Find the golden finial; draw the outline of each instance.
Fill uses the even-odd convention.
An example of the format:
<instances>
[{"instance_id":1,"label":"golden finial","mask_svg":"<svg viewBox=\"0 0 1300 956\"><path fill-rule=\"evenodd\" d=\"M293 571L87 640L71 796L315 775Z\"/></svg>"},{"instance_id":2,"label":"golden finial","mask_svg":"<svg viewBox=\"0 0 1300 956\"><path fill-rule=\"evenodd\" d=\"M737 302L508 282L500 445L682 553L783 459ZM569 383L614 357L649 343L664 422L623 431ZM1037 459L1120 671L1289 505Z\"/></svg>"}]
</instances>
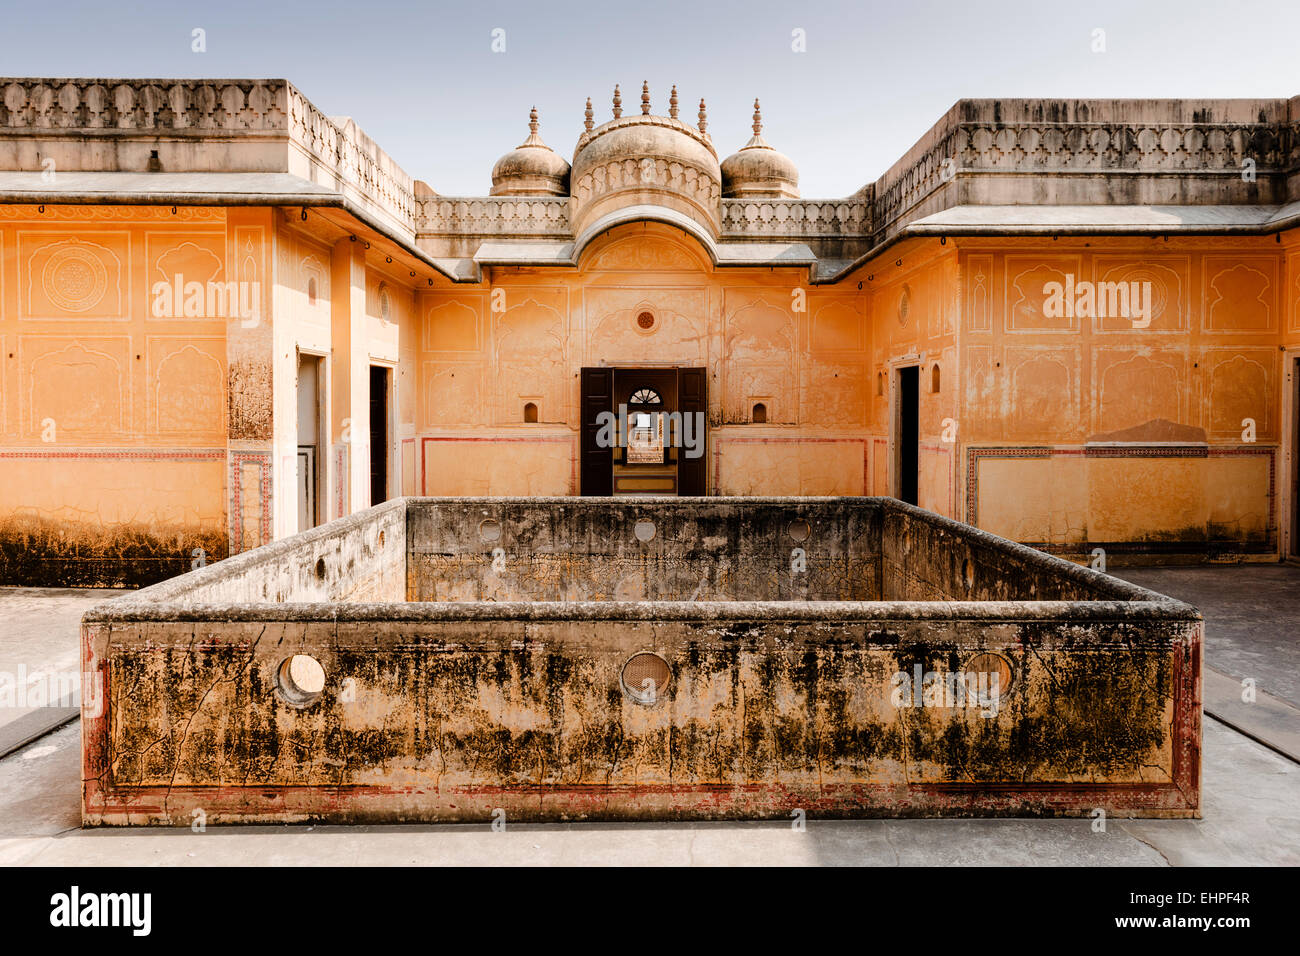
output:
<instances>
[{"instance_id":1,"label":"golden finial","mask_svg":"<svg viewBox=\"0 0 1300 956\"><path fill-rule=\"evenodd\" d=\"M676 87L677 86L673 85L671 91L669 103L670 103L670 117L674 119L678 119L678 99Z\"/></svg>"},{"instance_id":2,"label":"golden finial","mask_svg":"<svg viewBox=\"0 0 1300 956\"><path fill-rule=\"evenodd\" d=\"M622 114L622 103L620 90L618 84L616 84L613 99L613 115L615 119L621 118Z\"/></svg>"},{"instance_id":3,"label":"golden finial","mask_svg":"<svg viewBox=\"0 0 1300 956\"><path fill-rule=\"evenodd\" d=\"M703 97L700 102L700 106L698 114L698 127L701 133L705 133L707 126L706 105Z\"/></svg>"},{"instance_id":4,"label":"golden finial","mask_svg":"<svg viewBox=\"0 0 1300 956\"><path fill-rule=\"evenodd\" d=\"M548 148L539 136L539 114L535 105L530 109L529 118L529 135L523 143L519 144L519 148L534 146L539 147Z\"/></svg>"},{"instance_id":5,"label":"golden finial","mask_svg":"<svg viewBox=\"0 0 1300 956\"><path fill-rule=\"evenodd\" d=\"M755 136L760 136L762 125L760 106L758 98L756 98L754 103L753 124L752 128Z\"/></svg>"},{"instance_id":6,"label":"golden finial","mask_svg":"<svg viewBox=\"0 0 1300 956\"><path fill-rule=\"evenodd\" d=\"M593 114L592 101L589 96L586 101L584 128L589 133L593 128Z\"/></svg>"},{"instance_id":7,"label":"golden finial","mask_svg":"<svg viewBox=\"0 0 1300 956\"><path fill-rule=\"evenodd\" d=\"M643 81L643 85L641 97L641 110L643 115L650 115L650 99L648 87L648 81Z\"/></svg>"}]
</instances>

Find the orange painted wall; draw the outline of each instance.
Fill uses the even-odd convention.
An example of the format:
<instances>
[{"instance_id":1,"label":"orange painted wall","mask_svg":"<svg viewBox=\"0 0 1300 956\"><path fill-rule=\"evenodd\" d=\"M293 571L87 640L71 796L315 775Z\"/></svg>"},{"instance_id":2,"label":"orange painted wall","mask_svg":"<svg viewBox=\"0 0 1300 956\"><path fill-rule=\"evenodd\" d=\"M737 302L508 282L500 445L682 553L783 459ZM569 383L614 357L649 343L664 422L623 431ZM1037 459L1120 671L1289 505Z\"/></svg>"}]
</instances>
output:
<instances>
[{"instance_id":1,"label":"orange painted wall","mask_svg":"<svg viewBox=\"0 0 1300 956\"><path fill-rule=\"evenodd\" d=\"M210 560L296 531L296 372L299 353L325 356L324 518L353 512L369 503L368 365L392 367L393 443L386 494L577 494L579 370L597 364L702 366L709 379L709 494L891 494L892 390L898 367L920 365L920 505L1023 541L1081 556L1100 546L1115 560L1132 551L1169 556L1276 555L1288 508L1287 363L1300 355L1300 240L1271 238L907 240L833 286L808 286L806 269L714 268L696 240L649 222L619 227L591 243L577 268L489 268L481 285L429 284L335 226L301 223L279 210L0 206L0 550L6 583L110 583L111 568L135 567L133 584L187 569L196 547ZM1148 329L1117 318L1051 318L1044 309L1044 282L1078 280L1151 282L1154 308ZM179 274L186 280L256 283L259 315L153 314L154 284ZM537 404L538 422L524 423L524 404ZM750 421L757 402L767 407L767 423ZM651 330L636 321L647 310L656 318Z\"/></svg>"},{"instance_id":2,"label":"orange painted wall","mask_svg":"<svg viewBox=\"0 0 1300 956\"><path fill-rule=\"evenodd\" d=\"M857 495L870 491L871 436L867 424L870 345L861 293L808 287L806 269L714 269L699 244L668 227L647 223L615 229L590 245L577 270L497 269L480 288L444 288L420 294L419 391L416 425L422 451L420 485L428 494L577 494L579 371L584 366L680 365L709 369L709 493ZM751 423L753 405L760 402L768 409L767 424ZM525 425L523 409L530 401L539 407L538 423ZM656 316L653 329L640 329L636 317L645 310Z\"/></svg>"},{"instance_id":3,"label":"orange painted wall","mask_svg":"<svg viewBox=\"0 0 1300 956\"><path fill-rule=\"evenodd\" d=\"M892 439L891 409L898 368L912 365L919 366L919 460L918 505L951 517L959 516L959 443L962 437L958 418L959 368L956 359L959 296L957 254L954 246L935 242L906 242L854 273L850 279L862 282L868 296L873 348L871 423L873 434L873 494L897 494L891 469Z\"/></svg>"},{"instance_id":4,"label":"orange painted wall","mask_svg":"<svg viewBox=\"0 0 1300 956\"><path fill-rule=\"evenodd\" d=\"M268 538L265 438L269 438L269 371L266 354L270 297L267 218L265 212L161 207L45 207L0 205L0 547L6 583L39 579L45 583L108 584L125 556L140 571L134 582L189 569L196 547L210 560L225 555L230 537L248 547ZM179 274L183 283L246 281L260 326L244 328L237 308L167 303L158 296L155 283L172 283Z\"/></svg>"},{"instance_id":5,"label":"orange painted wall","mask_svg":"<svg viewBox=\"0 0 1300 956\"><path fill-rule=\"evenodd\" d=\"M959 240L962 281L961 365L961 426L967 521L1016 539L1075 553L1098 547L1114 552L1136 549L1167 554L1218 552L1274 553L1276 533L1274 485L1280 431L1279 346L1287 321L1282 285L1287 263L1276 239L1209 237L1203 239ZM1076 283L1114 281L1149 283L1152 305L1149 327L1141 316L1050 316L1043 286L1069 277Z\"/></svg>"}]
</instances>

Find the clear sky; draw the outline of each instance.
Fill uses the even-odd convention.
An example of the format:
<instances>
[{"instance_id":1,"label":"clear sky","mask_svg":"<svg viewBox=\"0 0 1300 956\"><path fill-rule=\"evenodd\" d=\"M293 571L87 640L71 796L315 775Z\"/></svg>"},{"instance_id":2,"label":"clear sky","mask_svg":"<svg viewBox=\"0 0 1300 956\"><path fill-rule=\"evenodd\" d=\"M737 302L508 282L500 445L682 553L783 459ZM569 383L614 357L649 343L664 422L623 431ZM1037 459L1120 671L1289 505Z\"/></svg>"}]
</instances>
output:
<instances>
[{"instance_id":1,"label":"clear sky","mask_svg":"<svg viewBox=\"0 0 1300 956\"><path fill-rule=\"evenodd\" d=\"M625 110L638 110L641 82L649 80L654 113L667 113L668 88L676 82L684 117L694 118L701 95L708 99L710 132L721 157L747 140L754 96L762 99L767 141L797 162L804 197L844 197L881 174L960 97L1286 97L1300 93L1300 0L1259 0L916 2L655 0L416 3L393 0L193 3L183 0L0 0L0 73L11 76L182 77L285 77L328 115L350 115L407 171L444 195L485 195L495 159L524 139L529 107L540 109L543 139L567 159L582 128L584 100L591 95L598 123L608 119L614 82L622 84ZM206 30L206 53L191 51L194 28ZM493 30L504 30L505 52L493 52ZM1093 52L1096 29L1104 30L1105 52ZM795 30L804 31L805 52L793 50Z\"/></svg>"}]
</instances>

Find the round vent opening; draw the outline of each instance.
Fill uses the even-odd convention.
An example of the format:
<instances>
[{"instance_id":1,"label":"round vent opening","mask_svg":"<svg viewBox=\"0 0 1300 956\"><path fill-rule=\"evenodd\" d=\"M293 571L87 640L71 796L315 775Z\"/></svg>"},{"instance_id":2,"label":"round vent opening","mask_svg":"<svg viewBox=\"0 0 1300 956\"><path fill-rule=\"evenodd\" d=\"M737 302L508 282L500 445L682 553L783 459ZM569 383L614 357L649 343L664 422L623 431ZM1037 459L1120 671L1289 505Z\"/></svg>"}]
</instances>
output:
<instances>
[{"instance_id":1,"label":"round vent opening","mask_svg":"<svg viewBox=\"0 0 1300 956\"><path fill-rule=\"evenodd\" d=\"M1011 662L1001 654L984 652L976 655L967 662L965 669L968 674L975 675L976 683L981 699L981 703L1005 699L1014 685L1014 672ZM990 700L983 699L986 695Z\"/></svg>"},{"instance_id":2,"label":"round vent opening","mask_svg":"<svg viewBox=\"0 0 1300 956\"><path fill-rule=\"evenodd\" d=\"M655 315L648 311L641 311L637 316L637 327L643 331L648 331L653 329L656 323Z\"/></svg>"},{"instance_id":3,"label":"round vent opening","mask_svg":"<svg viewBox=\"0 0 1300 956\"><path fill-rule=\"evenodd\" d=\"M480 522L479 527L480 538L486 542L492 542L500 539L502 532L501 525L496 519L488 518Z\"/></svg>"},{"instance_id":4,"label":"round vent opening","mask_svg":"<svg viewBox=\"0 0 1300 956\"><path fill-rule=\"evenodd\" d=\"M792 539L798 542L804 542L810 537L811 531L810 523L803 519L797 519L788 525L787 532Z\"/></svg>"},{"instance_id":5,"label":"round vent opening","mask_svg":"<svg viewBox=\"0 0 1300 956\"><path fill-rule=\"evenodd\" d=\"M664 658L653 652L640 652L630 657L622 669L620 680L625 694L638 704L652 705L665 697L671 678L671 668Z\"/></svg>"},{"instance_id":6,"label":"round vent opening","mask_svg":"<svg viewBox=\"0 0 1300 956\"><path fill-rule=\"evenodd\" d=\"M639 541L648 542L655 537L656 531L654 522L648 519L642 519L637 521L634 527L634 532L635 536Z\"/></svg>"},{"instance_id":7,"label":"round vent opening","mask_svg":"<svg viewBox=\"0 0 1300 956\"><path fill-rule=\"evenodd\" d=\"M314 657L298 654L284 660L277 670L276 685L281 697L291 706L298 708L306 708L317 702L323 694L325 683L325 673L321 664Z\"/></svg>"}]
</instances>

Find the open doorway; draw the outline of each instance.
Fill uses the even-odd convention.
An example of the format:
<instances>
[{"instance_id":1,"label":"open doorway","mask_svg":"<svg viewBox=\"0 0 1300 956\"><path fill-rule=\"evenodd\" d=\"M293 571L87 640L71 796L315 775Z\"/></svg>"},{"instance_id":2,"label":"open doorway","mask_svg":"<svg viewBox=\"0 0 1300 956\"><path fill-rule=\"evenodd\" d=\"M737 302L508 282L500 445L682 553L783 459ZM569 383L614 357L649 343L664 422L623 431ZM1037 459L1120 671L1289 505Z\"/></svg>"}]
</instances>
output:
<instances>
[{"instance_id":1,"label":"open doorway","mask_svg":"<svg viewBox=\"0 0 1300 956\"><path fill-rule=\"evenodd\" d=\"M321 523L320 502L323 498L321 483L322 440L325 433L323 418L323 362L320 357L300 353L298 361L297 390L297 463L298 531L308 530Z\"/></svg>"},{"instance_id":2,"label":"open doorway","mask_svg":"<svg viewBox=\"0 0 1300 956\"><path fill-rule=\"evenodd\" d=\"M388 499L390 446L390 395L391 369L381 366L370 366L369 398L370 452L370 473L371 505L378 504Z\"/></svg>"},{"instance_id":3,"label":"open doorway","mask_svg":"<svg viewBox=\"0 0 1300 956\"><path fill-rule=\"evenodd\" d=\"M1289 506L1286 513L1288 530L1285 557L1291 560L1300 560L1300 354L1288 352L1286 365L1287 401L1287 420L1285 457L1288 465L1288 476Z\"/></svg>"},{"instance_id":4,"label":"open doorway","mask_svg":"<svg viewBox=\"0 0 1300 956\"><path fill-rule=\"evenodd\" d=\"M918 505L919 463L919 367L915 365L897 368L894 450L896 466L896 497L909 504Z\"/></svg>"},{"instance_id":5,"label":"open doorway","mask_svg":"<svg viewBox=\"0 0 1300 956\"><path fill-rule=\"evenodd\" d=\"M707 491L707 369L676 367L600 367L582 368L581 389L582 411L580 493L587 496L605 495L703 496Z\"/></svg>"}]
</instances>

